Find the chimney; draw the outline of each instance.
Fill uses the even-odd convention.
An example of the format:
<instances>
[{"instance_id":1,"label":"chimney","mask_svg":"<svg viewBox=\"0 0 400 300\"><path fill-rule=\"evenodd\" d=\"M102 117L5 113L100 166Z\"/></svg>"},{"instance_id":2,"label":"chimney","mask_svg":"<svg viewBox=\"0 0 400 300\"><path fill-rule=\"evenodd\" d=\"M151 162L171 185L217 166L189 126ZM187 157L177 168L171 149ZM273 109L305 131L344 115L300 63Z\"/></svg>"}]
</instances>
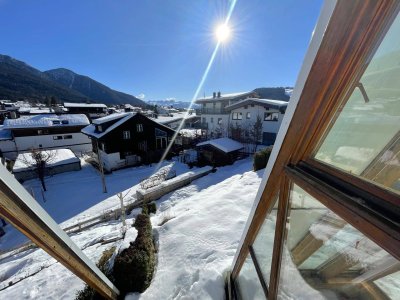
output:
<instances>
[{"instance_id":1,"label":"chimney","mask_svg":"<svg viewBox=\"0 0 400 300\"><path fill-rule=\"evenodd\" d=\"M216 98L216 92L213 92L213 98Z\"/></svg>"},{"instance_id":2,"label":"chimney","mask_svg":"<svg viewBox=\"0 0 400 300\"><path fill-rule=\"evenodd\" d=\"M219 90L217 97L220 98L221 96L221 92Z\"/></svg>"}]
</instances>

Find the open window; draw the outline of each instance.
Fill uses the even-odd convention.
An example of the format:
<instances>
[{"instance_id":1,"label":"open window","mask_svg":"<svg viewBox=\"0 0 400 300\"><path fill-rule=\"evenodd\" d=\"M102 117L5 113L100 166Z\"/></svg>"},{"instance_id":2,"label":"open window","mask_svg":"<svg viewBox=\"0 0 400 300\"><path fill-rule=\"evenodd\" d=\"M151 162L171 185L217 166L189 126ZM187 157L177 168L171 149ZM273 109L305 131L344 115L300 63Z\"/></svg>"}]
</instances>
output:
<instances>
[{"instance_id":1,"label":"open window","mask_svg":"<svg viewBox=\"0 0 400 300\"><path fill-rule=\"evenodd\" d=\"M273 150L251 214L233 264L231 276L234 294L241 299L328 299L397 299L400 292L400 166L400 1L339 1L325 4L318 23ZM267 220L275 220L266 232Z\"/></svg>"}]
</instances>

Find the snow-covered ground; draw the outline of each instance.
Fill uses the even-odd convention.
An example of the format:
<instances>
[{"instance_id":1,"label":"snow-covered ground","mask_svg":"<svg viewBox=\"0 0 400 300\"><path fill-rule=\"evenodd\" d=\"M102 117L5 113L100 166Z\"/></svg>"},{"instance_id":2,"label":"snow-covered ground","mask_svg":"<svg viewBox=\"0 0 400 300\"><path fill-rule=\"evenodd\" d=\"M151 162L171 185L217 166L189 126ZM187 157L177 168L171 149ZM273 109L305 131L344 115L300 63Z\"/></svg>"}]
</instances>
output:
<instances>
[{"instance_id":1,"label":"snow-covered ground","mask_svg":"<svg viewBox=\"0 0 400 300\"><path fill-rule=\"evenodd\" d=\"M191 184L166 195L157 201L158 211L151 219L159 245L157 270L150 286L143 294L130 294L127 299L222 299L224 295L223 273L230 267L254 198L261 180L262 172L252 172L251 159L237 161L234 165L220 168L217 171L195 181ZM77 177L77 172L59 174L47 180L49 190L46 194L47 202L42 203L46 210L59 222L70 224L99 212L119 205L117 197L112 195L123 190L128 190L133 186L130 193L137 188L136 184L144 177L150 176L154 168L144 167L121 170L107 176L109 194L102 194L100 180L96 171L89 166L85 166ZM9 282L16 282L0 292L0 299L74 299L76 292L84 287L83 282L41 250L34 249L0 261L0 289L7 287ZM122 240L102 246L101 241L120 236L122 226L120 221L110 221L73 235L72 238L93 261L97 262L103 251L113 246L122 247L127 243ZM173 162L178 174L188 171L185 165ZM139 210L134 210L126 221L131 224ZM39 182L28 182L26 187L39 187ZM17 282L21 278L27 278Z\"/></svg>"}]
</instances>

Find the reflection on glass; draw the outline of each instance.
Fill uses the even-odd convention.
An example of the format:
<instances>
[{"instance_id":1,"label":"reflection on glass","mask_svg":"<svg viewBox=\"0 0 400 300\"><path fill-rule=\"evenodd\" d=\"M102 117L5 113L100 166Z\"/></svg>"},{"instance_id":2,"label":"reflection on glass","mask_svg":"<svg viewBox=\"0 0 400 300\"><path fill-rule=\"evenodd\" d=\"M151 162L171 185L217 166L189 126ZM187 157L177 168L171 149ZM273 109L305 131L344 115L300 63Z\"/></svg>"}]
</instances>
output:
<instances>
[{"instance_id":1,"label":"reflection on glass","mask_svg":"<svg viewBox=\"0 0 400 300\"><path fill-rule=\"evenodd\" d=\"M275 230L277 211L277 205L278 201L275 200L275 205L272 210L268 215L258 233L254 243L252 246L258 263L261 269L265 283L269 286L270 275L270 271L272 258L274 238L275 234Z\"/></svg>"},{"instance_id":2,"label":"reflection on glass","mask_svg":"<svg viewBox=\"0 0 400 300\"><path fill-rule=\"evenodd\" d=\"M261 299L266 299L265 295L260 282L255 268L252 259L249 253L244 263L236 280L235 285L238 289L240 299L246 300Z\"/></svg>"},{"instance_id":3,"label":"reflection on glass","mask_svg":"<svg viewBox=\"0 0 400 300\"><path fill-rule=\"evenodd\" d=\"M345 171L375 182L396 191L400 191L400 76L400 19L398 15L361 78L359 83L352 93L349 99L343 108L339 110L337 119L323 141L315 156L316 159Z\"/></svg>"},{"instance_id":4,"label":"reflection on glass","mask_svg":"<svg viewBox=\"0 0 400 300\"><path fill-rule=\"evenodd\" d=\"M291 205L289 213L287 238L284 246L278 294L278 299L399 299L400 291L400 262L353 227L297 186L294 186L290 196Z\"/></svg>"}]
</instances>

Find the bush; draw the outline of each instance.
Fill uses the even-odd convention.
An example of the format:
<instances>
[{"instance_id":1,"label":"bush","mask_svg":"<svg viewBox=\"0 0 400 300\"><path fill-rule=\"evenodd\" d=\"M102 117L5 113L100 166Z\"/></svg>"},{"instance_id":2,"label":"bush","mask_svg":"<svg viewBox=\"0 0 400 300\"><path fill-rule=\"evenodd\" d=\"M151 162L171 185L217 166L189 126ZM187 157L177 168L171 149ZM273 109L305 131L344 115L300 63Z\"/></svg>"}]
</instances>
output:
<instances>
[{"instance_id":1,"label":"bush","mask_svg":"<svg viewBox=\"0 0 400 300\"><path fill-rule=\"evenodd\" d=\"M156 206L155 202L150 202L152 203L148 203L147 206L148 214L152 213L156 213Z\"/></svg>"},{"instance_id":2,"label":"bush","mask_svg":"<svg viewBox=\"0 0 400 300\"><path fill-rule=\"evenodd\" d=\"M260 151L255 153L253 159L253 167L254 171L257 171L266 167L268 161L272 150L272 147L268 147L268 148L263 149Z\"/></svg>"},{"instance_id":3,"label":"bush","mask_svg":"<svg viewBox=\"0 0 400 300\"><path fill-rule=\"evenodd\" d=\"M142 292L147 289L151 282L155 265L155 251L152 236L152 229L150 219L148 215L143 213L138 215L133 226L138 230L138 234L136 240L132 242L130 247L122 251L116 258L114 264L113 274L116 286L118 287L122 296L129 292Z\"/></svg>"},{"instance_id":4,"label":"bush","mask_svg":"<svg viewBox=\"0 0 400 300\"><path fill-rule=\"evenodd\" d=\"M115 246L103 252L102 256L99 261L96 265L100 270L102 272L111 280L112 280L111 273L109 269L108 268L108 263L115 250ZM77 292L75 300L92 300L103 299L103 298L99 293L89 286L85 285L84 289L80 291Z\"/></svg>"}]
</instances>

